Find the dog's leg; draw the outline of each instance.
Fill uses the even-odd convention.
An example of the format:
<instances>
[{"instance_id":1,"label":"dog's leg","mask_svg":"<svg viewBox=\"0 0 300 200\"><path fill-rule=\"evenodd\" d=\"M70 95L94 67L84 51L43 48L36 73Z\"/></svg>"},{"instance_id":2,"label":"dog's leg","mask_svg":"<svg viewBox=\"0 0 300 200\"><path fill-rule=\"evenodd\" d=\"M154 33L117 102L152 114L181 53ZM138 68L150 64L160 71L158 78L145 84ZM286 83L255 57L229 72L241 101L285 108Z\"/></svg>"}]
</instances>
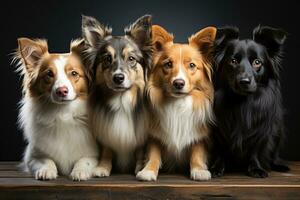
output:
<instances>
[{"instance_id":1,"label":"dog's leg","mask_svg":"<svg viewBox=\"0 0 300 200\"><path fill-rule=\"evenodd\" d=\"M138 148L135 153L136 159L135 174L137 174L144 166L144 151L143 147L139 148Z\"/></svg>"},{"instance_id":2,"label":"dog's leg","mask_svg":"<svg viewBox=\"0 0 300 200\"><path fill-rule=\"evenodd\" d=\"M112 154L113 154L111 150L107 147L104 147L103 145L101 156L97 167L93 169L93 171L92 175L98 177L105 177L110 176L111 171L112 167Z\"/></svg>"},{"instance_id":3,"label":"dog's leg","mask_svg":"<svg viewBox=\"0 0 300 200\"><path fill-rule=\"evenodd\" d=\"M156 181L157 179L158 173L161 163L161 149L160 144L156 143L155 141L151 141L148 145L147 158L148 160L145 166L142 170L137 173L136 177L138 180L147 181Z\"/></svg>"},{"instance_id":4,"label":"dog's leg","mask_svg":"<svg viewBox=\"0 0 300 200\"><path fill-rule=\"evenodd\" d=\"M98 162L96 158L90 157L83 157L76 162L70 175L73 180L75 181L88 180L92 175L92 170L96 167Z\"/></svg>"},{"instance_id":5,"label":"dog's leg","mask_svg":"<svg viewBox=\"0 0 300 200\"><path fill-rule=\"evenodd\" d=\"M282 124L280 128L278 135L280 135L273 140L275 140L274 143L275 143L272 154L271 169L275 171L284 172L286 172L290 170L290 169L282 159L280 158L279 153L280 147L281 147L284 140L284 129Z\"/></svg>"},{"instance_id":6,"label":"dog's leg","mask_svg":"<svg viewBox=\"0 0 300 200\"><path fill-rule=\"evenodd\" d=\"M259 158L258 160L257 154L255 154L250 158L250 162L249 162L247 174L252 177L259 178L263 178L268 177L268 172L264 169L263 168L260 163Z\"/></svg>"},{"instance_id":7,"label":"dog's leg","mask_svg":"<svg viewBox=\"0 0 300 200\"><path fill-rule=\"evenodd\" d=\"M52 180L57 178L58 173L56 165L54 161L38 150L34 148L32 148L30 144L26 147L26 148L24 156L24 161L26 169L30 171L31 173L35 175L35 179L42 180Z\"/></svg>"},{"instance_id":8,"label":"dog's leg","mask_svg":"<svg viewBox=\"0 0 300 200\"><path fill-rule=\"evenodd\" d=\"M211 179L211 173L208 171L206 163L207 161L206 151L205 146L203 142L199 142L199 143L194 144L191 149L190 166L190 175L191 179L199 181L202 180L207 180Z\"/></svg>"},{"instance_id":9,"label":"dog's leg","mask_svg":"<svg viewBox=\"0 0 300 200\"><path fill-rule=\"evenodd\" d=\"M212 173L212 177L220 177L224 175L225 168L225 164L224 160L222 156L218 156L214 161L210 169L211 173Z\"/></svg>"},{"instance_id":10,"label":"dog's leg","mask_svg":"<svg viewBox=\"0 0 300 200\"><path fill-rule=\"evenodd\" d=\"M52 180L57 178L58 173L57 168L53 160L52 160L48 158L42 158L36 159L38 158L33 158L28 161L27 165L31 172L33 172L35 176L35 179L42 180Z\"/></svg>"}]
</instances>

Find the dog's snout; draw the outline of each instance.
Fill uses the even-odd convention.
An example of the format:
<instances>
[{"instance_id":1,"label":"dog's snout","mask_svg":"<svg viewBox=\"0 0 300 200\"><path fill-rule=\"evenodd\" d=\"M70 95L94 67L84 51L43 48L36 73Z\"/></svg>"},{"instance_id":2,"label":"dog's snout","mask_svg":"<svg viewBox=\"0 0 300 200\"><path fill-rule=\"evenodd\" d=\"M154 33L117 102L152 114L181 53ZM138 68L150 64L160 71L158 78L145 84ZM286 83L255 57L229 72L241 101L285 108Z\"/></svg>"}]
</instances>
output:
<instances>
[{"instance_id":1,"label":"dog's snout","mask_svg":"<svg viewBox=\"0 0 300 200\"><path fill-rule=\"evenodd\" d=\"M116 74L113 76L113 79L114 83L118 84L118 85L122 84L125 78L124 74L120 73Z\"/></svg>"},{"instance_id":2,"label":"dog's snout","mask_svg":"<svg viewBox=\"0 0 300 200\"><path fill-rule=\"evenodd\" d=\"M173 81L173 84L174 88L178 89L182 89L184 87L185 83L186 82L182 79L177 79Z\"/></svg>"},{"instance_id":3,"label":"dog's snout","mask_svg":"<svg viewBox=\"0 0 300 200\"><path fill-rule=\"evenodd\" d=\"M56 95L60 97L66 97L68 95L68 91L69 92L67 87L65 86L63 86L56 89Z\"/></svg>"},{"instance_id":4,"label":"dog's snout","mask_svg":"<svg viewBox=\"0 0 300 200\"><path fill-rule=\"evenodd\" d=\"M240 84L243 85L249 85L251 82L250 78L241 78L239 81Z\"/></svg>"}]
</instances>

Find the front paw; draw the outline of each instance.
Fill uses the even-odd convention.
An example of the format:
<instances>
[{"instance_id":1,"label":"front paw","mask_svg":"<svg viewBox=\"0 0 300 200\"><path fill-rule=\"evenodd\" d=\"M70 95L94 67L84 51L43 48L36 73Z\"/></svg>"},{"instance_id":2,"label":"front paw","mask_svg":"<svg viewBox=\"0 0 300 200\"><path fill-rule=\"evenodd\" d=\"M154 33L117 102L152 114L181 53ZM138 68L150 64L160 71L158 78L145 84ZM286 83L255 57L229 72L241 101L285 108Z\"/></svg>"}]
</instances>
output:
<instances>
[{"instance_id":1,"label":"front paw","mask_svg":"<svg viewBox=\"0 0 300 200\"><path fill-rule=\"evenodd\" d=\"M36 171L35 175L35 179L40 180L52 180L57 178L57 171L58 170L54 169L44 167Z\"/></svg>"},{"instance_id":2,"label":"front paw","mask_svg":"<svg viewBox=\"0 0 300 200\"><path fill-rule=\"evenodd\" d=\"M75 181L83 181L87 180L91 178L91 171L88 169L73 169L70 175L72 180Z\"/></svg>"},{"instance_id":3,"label":"front paw","mask_svg":"<svg viewBox=\"0 0 300 200\"><path fill-rule=\"evenodd\" d=\"M92 174L94 177L106 177L110 176L110 170L104 167L99 167L99 166L95 168L94 167Z\"/></svg>"},{"instance_id":4,"label":"front paw","mask_svg":"<svg viewBox=\"0 0 300 200\"><path fill-rule=\"evenodd\" d=\"M136 178L139 180L144 181L156 181L157 179L157 173L155 173L155 172L151 170L143 169L144 170L140 171L136 174Z\"/></svg>"},{"instance_id":5,"label":"front paw","mask_svg":"<svg viewBox=\"0 0 300 200\"><path fill-rule=\"evenodd\" d=\"M223 167L219 167L213 166L210 170L213 178L220 177L224 175L225 168Z\"/></svg>"},{"instance_id":6,"label":"front paw","mask_svg":"<svg viewBox=\"0 0 300 200\"><path fill-rule=\"evenodd\" d=\"M209 180L211 179L211 173L207 170L196 169L192 169L190 173L190 176L192 180L200 181Z\"/></svg>"},{"instance_id":7,"label":"front paw","mask_svg":"<svg viewBox=\"0 0 300 200\"><path fill-rule=\"evenodd\" d=\"M248 171L248 176L254 177L257 178L264 178L268 177L268 172L262 169L258 168L249 168Z\"/></svg>"}]
</instances>

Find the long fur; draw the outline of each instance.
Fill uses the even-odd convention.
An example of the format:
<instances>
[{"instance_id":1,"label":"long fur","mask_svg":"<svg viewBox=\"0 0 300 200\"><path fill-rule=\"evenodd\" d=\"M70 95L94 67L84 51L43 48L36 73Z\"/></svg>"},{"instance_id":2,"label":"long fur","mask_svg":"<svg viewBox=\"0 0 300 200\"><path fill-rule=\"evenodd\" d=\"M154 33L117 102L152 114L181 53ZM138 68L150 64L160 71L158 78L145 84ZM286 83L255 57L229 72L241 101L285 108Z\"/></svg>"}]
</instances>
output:
<instances>
[{"instance_id":1,"label":"long fur","mask_svg":"<svg viewBox=\"0 0 300 200\"><path fill-rule=\"evenodd\" d=\"M75 180L84 180L90 178L92 170L97 164L98 151L96 143L88 127L87 108L87 101L83 98L78 98L65 104L53 103L46 91L38 95L34 95L32 90L35 90L33 86L37 81L43 81L43 79L36 79L40 72L40 64L43 54L48 54L47 50L40 55L42 57L34 57L37 61L33 63L26 62L39 47L47 47L46 41L42 40L32 40L25 38L19 40L19 48L14 55L13 59L17 66L17 70L23 80L23 96L20 102L20 109L18 123L23 132L27 145L24 154L22 167L33 174L36 179L55 179L58 174L69 176ZM71 51L79 50L80 40L75 40L71 45Z\"/></svg>"},{"instance_id":2,"label":"long fur","mask_svg":"<svg viewBox=\"0 0 300 200\"><path fill-rule=\"evenodd\" d=\"M279 150L284 138L284 128L283 119L284 111L282 105L282 99L279 75L283 41L285 40L285 33L281 30L268 27L262 27L258 26L253 33L253 40L239 40L239 36L238 29L233 27L226 27L217 31L219 35L216 42L215 61L215 74L214 78L215 90L215 100L214 107L217 126L214 131L213 135L214 141L215 157L211 165L213 176L222 176L225 170L245 170L248 175L255 177L264 177L268 176L267 171L271 169L282 171L288 170L288 167L284 165L279 157ZM263 74L256 77L257 86L257 90L253 93L246 95L240 95L230 88L228 81L228 72L225 71L226 63L228 59L228 49L233 45L237 45L241 41L246 43L251 42L264 51L264 55Z\"/></svg>"}]
</instances>

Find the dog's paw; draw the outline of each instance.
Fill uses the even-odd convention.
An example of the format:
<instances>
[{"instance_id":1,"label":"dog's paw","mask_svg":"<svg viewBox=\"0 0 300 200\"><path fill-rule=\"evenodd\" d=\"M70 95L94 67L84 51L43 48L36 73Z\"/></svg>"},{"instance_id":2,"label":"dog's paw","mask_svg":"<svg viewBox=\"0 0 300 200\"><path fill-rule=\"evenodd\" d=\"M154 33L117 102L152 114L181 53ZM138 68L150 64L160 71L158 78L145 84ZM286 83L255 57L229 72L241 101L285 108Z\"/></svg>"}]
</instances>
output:
<instances>
[{"instance_id":1,"label":"dog's paw","mask_svg":"<svg viewBox=\"0 0 300 200\"><path fill-rule=\"evenodd\" d=\"M255 178L264 178L268 177L268 172L262 169L258 168L252 168L248 170L248 175Z\"/></svg>"},{"instance_id":2,"label":"dog's paw","mask_svg":"<svg viewBox=\"0 0 300 200\"><path fill-rule=\"evenodd\" d=\"M144 170L140 171L136 174L136 178L139 180L144 181L156 181L157 179L157 175L154 171L150 170L142 169Z\"/></svg>"},{"instance_id":3,"label":"dog's paw","mask_svg":"<svg viewBox=\"0 0 300 200\"><path fill-rule=\"evenodd\" d=\"M211 174L213 178L220 177L224 175L224 173L225 169L223 167L217 168L214 167L210 169Z\"/></svg>"},{"instance_id":4,"label":"dog's paw","mask_svg":"<svg viewBox=\"0 0 300 200\"><path fill-rule=\"evenodd\" d=\"M190 173L190 176L192 180L200 181L209 180L211 179L211 173L207 170L196 169L192 169Z\"/></svg>"},{"instance_id":5,"label":"dog's paw","mask_svg":"<svg viewBox=\"0 0 300 200\"><path fill-rule=\"evenodd\" d=\"M91 171L89 169L85 169L83 168L81 169L73 169L70 175L72 180L75 181L83 181L87 180L91 178Z\"/></svg>"},{"instance_id":6,"label":"dog's paw","mask_svg":"<svg viewBox=\"0 0 300 200\"><path fill-rule=\"evenodd\" d=\"M57 171L58 170L49 168L43 167L42 168L36 171L35 174L35 179L40 180L52 180L57 178Z\"/></svg>"},{"instance_id":7,"label":"dog's paw","mask_svg":"<svg viewBox=\"0 0 300 200\"><path fill-rule=\"evenodd\" d=\"M110 170L108 170L108 169L104 167L98 167L100 166L96 167L93 169L92 175L95 177L106 177L110 176Z\"/></svg>"}]
</instances>

